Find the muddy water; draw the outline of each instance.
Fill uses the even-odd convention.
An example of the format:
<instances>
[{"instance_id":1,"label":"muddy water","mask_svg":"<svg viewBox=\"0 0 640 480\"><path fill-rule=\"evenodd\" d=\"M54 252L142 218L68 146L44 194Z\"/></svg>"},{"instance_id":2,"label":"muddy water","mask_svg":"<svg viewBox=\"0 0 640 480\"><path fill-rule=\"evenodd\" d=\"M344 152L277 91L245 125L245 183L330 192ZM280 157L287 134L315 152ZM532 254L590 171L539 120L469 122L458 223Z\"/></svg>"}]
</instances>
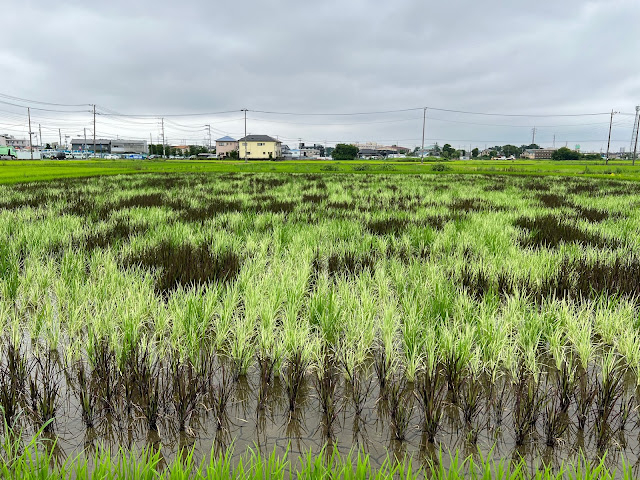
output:
<instances>
[{"instance_id":1,"label":"muddy water","mask_svg":"<svg viewBox=\"0 0 640 480\"><path fill-rule=\"evenodd\" d=\"M234 382L234 390L220 429L207 400L203 397L185 432L179 432L175 414L167 399L162 407L157 431L150 431L141 412L134 407L129 416L122 407L113 412L100 414L94 428L85 428L77 398L61 381L61 403L56 415L55 432L48 437L57 441L55 454L62 458L76 455L84 451L90 453L101 445L139 449L151 447L159 451L164 462L170 462L182 448L193 448L197 461L233 448L235 461L249 448L258 449L264 454L289 452L290 460L311 452L318 455L325 445L334 446L344 455L355 449L362 449L370 455L372 466L380 466L388 457L397 462L410 455L416 468L430 460L437 461L440 449L445 452L443 462L448 465L448 452L458 450L462 456L492 453L494 458L524 458L533 467L544 463L557 466L564 460L575 460L583 452L588 460L600 459L604 452L598 451L594 425L595 411L592 405L584 432L577 428L575 401L567 413L572 422L553 448L546 446L543 427L544 409L540 412L535 431L527 436L523 445L515 445L513 407L515 401L513 393L507 390L501 408L482 396L478 413L470 423L464 421L460 407L452 404L448 397L435 443L429 443L422 429L422 413L416 402L407 401L406 406L412 410L403 441L395 440L387 401L381 398L374 378L366 395L362 410L358 416L347 382L342 379L335 395L338 412L329 432L321 410L321 405L310 375L304 380L295 411L290 413L284 380L276 378L272 381L264 408L258 408L259 374L252 370L249 375ZM608 443L606 460L609 466L622 467L621 455L640 470L640 428L638 410L634 403L623 431L619 428L620 415L616 414L611 423L613 432ZM27 416L22 416L21 423L34 429ZM632 399L630 389L624 401ZM618 412L622 398L616 406Z\"/></svg>"}]
</instances>

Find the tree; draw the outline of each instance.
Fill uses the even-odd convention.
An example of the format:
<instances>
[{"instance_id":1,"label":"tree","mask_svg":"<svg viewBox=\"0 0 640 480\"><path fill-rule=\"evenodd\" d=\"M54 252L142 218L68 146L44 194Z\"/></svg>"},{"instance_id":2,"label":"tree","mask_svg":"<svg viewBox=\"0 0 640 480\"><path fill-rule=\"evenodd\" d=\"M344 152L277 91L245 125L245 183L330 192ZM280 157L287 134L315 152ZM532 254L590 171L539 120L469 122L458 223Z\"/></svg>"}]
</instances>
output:
<instances>
[{"instance_id":1,"label":"tree","mask_svg":"<svg viewBox=\"0 0 640 480\"><path fill-rule=\"evenodd\" d=\"M446 158L451 158L454 154L456 150L449 144L447 142L442 148L442 156Z\"/></svg>"},{"instance_id":2,"label":"tree","mask_svg":"<svg viewBox=\"0 0 640 480\"><path fill-rule=\"evenodd\" d=\"M519 148L517 146L508 144L502 147L502 151L503 155L508 156L514 155L513 156L519 156L520 152L521 153Z\"/></svg>"},{"instance_id":3,"label":"tree","mask_svg":"<svg viewBox=\"0 0 640 480\"><path fill-rule=\"evenodd\" d=\"M473 158L477 158L479 155L479 150L477 147L473 149L471 153Z\"/></svg>"},{"instance_id":4,"label":"tree","mask_svg":"<svg viewBox=\"0 0 640 480\"><path fill-rule=\"evenodd\" d=\"M337 144L335 148L332 153L332 158L335 160L352 160L356 158L359 150L357 146L346 144Z\"/></svg>"},{"instance_id":5,"label":"tree","mask_svg":"<svg viewBox=\"0 0 640 480\"><path fill-rule=\"evenodd\" d=\"M566 147L561 147L553 152L552 156L552 160L576 160L580 159L580 153L576 151L570 149Z\"/></svg>"},{"instance_id":6,"label":"tree","mask_svg":"<svg viewBox=\"0 0 640 480\"><path fill-rule=\"evenodd\" d=\"M233 150L228 153L227 158L232 159L237 159L239 158L239 154L238 150Z\"/></svg>"},{"instance_id":7,"label":"tree","mask_svg":"<svg viewBox=\"0 0 640 480\"><path fill-rule=\"evenodd\" d=\"M51 149L51 146L48 142L45 147L47 149Z\"/></svg>"},{"instance_id":8,"label":"tree","mask_svg":"<svg viewBox=\"0 0 640 480\"><path fill-rule=\"evenodd\" d=\"M519 148L520 152L520 154L524 153L525 150L535 149L539 149L540 148L539 145L535 144L532 144L528 145L523 145Z\"/></svg>"}]
</instances>

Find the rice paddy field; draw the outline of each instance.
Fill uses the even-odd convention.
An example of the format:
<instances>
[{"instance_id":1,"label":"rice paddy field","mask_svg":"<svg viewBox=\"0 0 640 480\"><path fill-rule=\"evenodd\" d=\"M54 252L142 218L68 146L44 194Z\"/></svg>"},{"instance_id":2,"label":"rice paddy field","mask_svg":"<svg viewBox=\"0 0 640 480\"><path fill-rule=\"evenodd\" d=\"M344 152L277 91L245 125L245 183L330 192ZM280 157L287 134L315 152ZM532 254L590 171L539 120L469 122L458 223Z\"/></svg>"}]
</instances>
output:
<instances>
[{"instance_id":1,"label":"rice paddy field","mask_svg":"<svg viewBox=\"0 0 640 480\"><path fill-rule=\"evenodd\" d=\"M0 186L0 472L7 477L50 475L123 477L222 478L279 478L290 475L307 478L461 478L475 473L481 478L631 478L640 475L640 184L618 180L547 176L342 174L329 172L307 174L234 172L119 175Z\"/></svg>"}]
</instances>

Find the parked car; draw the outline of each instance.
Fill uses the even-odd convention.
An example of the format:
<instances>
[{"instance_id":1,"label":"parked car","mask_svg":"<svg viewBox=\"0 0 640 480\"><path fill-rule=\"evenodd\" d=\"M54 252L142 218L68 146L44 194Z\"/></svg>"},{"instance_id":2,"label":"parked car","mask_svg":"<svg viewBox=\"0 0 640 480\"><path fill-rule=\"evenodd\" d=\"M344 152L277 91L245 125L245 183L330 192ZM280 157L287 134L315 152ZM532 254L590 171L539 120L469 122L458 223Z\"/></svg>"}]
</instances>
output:
<instances>
[{"instance_id":1,"label":"parked car","mask_svg":"<svg viewBox=\"0 0 640 480\"><path fill-rule=\"evenodd\" d=\"M55 159L60 160L66 159L66 155L65 152L56 152L51 158Z\"/></svg>"}]
</instances>

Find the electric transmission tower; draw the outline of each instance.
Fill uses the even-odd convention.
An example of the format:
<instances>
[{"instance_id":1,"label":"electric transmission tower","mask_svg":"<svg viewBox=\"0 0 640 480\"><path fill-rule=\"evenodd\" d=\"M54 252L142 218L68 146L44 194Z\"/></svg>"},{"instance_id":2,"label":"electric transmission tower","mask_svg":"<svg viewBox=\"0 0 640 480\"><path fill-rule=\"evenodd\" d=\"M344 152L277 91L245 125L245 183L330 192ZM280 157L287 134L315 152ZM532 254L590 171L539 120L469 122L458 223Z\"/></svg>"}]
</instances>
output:
<instances>
[{"instance_id":1,"label":"electric transmission tower","mask_svg":"<svg viewBox=\"0 0 640 480\"><path fill-rule=\"evenodd\" d=\"M630 147L630 151L632 155L632 159L634 166L635 164L636 155L637 151L638 133L640 125L640 105L636 106L636 111L634 124L632 132L631 142Z\"/></svg>"}]
</instances>

